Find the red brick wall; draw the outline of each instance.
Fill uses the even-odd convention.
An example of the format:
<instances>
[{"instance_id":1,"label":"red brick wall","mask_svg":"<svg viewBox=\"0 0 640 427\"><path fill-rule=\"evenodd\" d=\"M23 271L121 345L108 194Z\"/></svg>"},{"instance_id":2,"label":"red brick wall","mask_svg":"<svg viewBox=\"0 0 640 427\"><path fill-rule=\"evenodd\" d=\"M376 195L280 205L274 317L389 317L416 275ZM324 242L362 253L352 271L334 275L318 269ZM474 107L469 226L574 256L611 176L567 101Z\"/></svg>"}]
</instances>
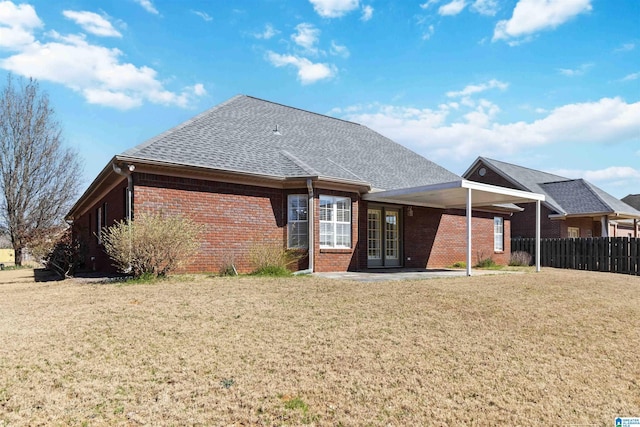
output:
<instances>
[{"instance_id":1,"label":"red brick wall","mask_svg":"<svg viewBox=\"0 0 640 427\"><path fill-rule=\"evenodd\" d=\"M466 262L467 243L466 238L466 219L465 212L460 210L442 210L438 209L413 207L413 216L409 217L405 209L404 242L405 267L430 268L440 268L448 266L460 261ZM496 214L474 211L472 219L472 260L474 264L478 261L478 256L485 258L491 257L498 264L508 264L510 253L510 226L509 215ZM494 252L494 216L502 216L504 220L504 252Z\"/></svg>"},{"instance_id":2,"label":"red brick wall","mask_svg":"<svg viewBox=\"0 0 640 427\"><path fill-rule=\"evenodd\" d=\"M203 225L200 251L183 271L196 272L218 272L223 265L232 262L240 272L248 272L254 269L248 257L252 247L267 245L286 247L287 237L287 194L307 194L307 188L288 190L140 173L134 173L134 216L142 212L162 212L168 214L182 214ZM366 269L367 202L361 200L357 193L335 191L316 188L314 205L315 235L314 271L341 271ZM412 216L408 216L407 207L401 207L403 212L404 266L437 268L447 266L466 259L466 221L464 212L414 207ZM350 197L352 202L352 247L348 249L319 249L319 195ZM107 224L125 218L124 193L127 180L124 181L93 205L90 210L74 222L73 231L86 240L88 249L87 260L94 258L88 265L90 269L113 271L108 258L93 235L96 231L96 208L107 203ZM504 217L505 252L493 253L493 215L474 211L473 225L473 258L475 263L478 253L493 257L496 262L506 265L510 252L510 227L509 216ZM308 268L308 259L303 256L296 269Z\"/></svg>"},{"instance_id":3,"label":"red brick wall","mask_svg":"<svg viewBox=\"0 0 640 427\"><path fill-rule=\"evenodd\" d=\"M124 177L122 182L116 186L107 194L94 203L88 211L73 222L72 231L75 238L79 238L84 244L86 251L84 255L85 261L84 269L94 271L99 271L116 272L115 268L111 265L111 261L104 251L102 245L99 244L96 236L97 232L97 213L98 207L102 207L104 217L104 207L106 203L106 216L104 221L107 226L111 225L115 222L125 219L126 215L125 208L125 192L127 185L127 181Z\"/></svg>"},{"instance_id":4,"label":"red brick wall","mask_svg":"<svg viewBox=\"0 0 640 427\"><path fill-rule=\"evenodd\" d=\"M233 263L239 272L250 272L253 268L250 259L250 250L263 246L274 246L284 248L286 244L286 227L287 193L282 190L270 188L158 175L135 173L134 178L134 200L135 214L142 212L161 212L169 214L183 214L204 227L200 240L201 246L197 254L185 269L190 272L218 272L224 264ZM300 194L306 194L305 189L290 192Z\"/></svg>"}]
</instances>

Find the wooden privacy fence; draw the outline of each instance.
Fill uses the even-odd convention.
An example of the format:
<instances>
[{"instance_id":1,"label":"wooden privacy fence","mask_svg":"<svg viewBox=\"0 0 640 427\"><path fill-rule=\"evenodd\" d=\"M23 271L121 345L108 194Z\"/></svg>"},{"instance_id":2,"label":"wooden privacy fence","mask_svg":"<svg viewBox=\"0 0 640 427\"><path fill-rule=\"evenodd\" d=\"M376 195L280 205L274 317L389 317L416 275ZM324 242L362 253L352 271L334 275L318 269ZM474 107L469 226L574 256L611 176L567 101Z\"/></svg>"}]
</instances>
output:
<instances>
[{"instance_id":1,"label":"wooden privacy fence","mask_svg":"<svg viewBox=\"0 0 640 427\"><path fill-rule=\"evenodd\" d=\"M541 266L572 269L610 272L635 275L640 275L640 238L617 237L601 238L571 238L559 239L553 238L541 239L541 245L540 250L541 258L540 262ZM511 243L511 252L522 251L530 253L535 261L535 238L512 238Z\"/></svg>"}]
</instances>

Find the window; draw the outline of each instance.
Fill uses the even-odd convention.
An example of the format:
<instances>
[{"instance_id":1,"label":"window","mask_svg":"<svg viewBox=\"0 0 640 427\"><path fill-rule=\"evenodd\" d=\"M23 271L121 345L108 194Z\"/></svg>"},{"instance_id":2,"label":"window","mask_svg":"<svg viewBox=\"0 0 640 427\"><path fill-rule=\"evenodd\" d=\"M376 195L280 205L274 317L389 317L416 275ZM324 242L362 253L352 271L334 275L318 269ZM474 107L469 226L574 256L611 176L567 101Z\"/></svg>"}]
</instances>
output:
<instances>
[{"instance_id":1,"label":"window","mask_svg":"<svg viewBox=\"0 0 640 427\"><path fill-rule=\"evenodd\" d=\"M580 236L580 229L577 227L568 227L568 238L579 238Z\"/></svg>"},{"instance_id":2,"label":"window","mask_svg":"<svg viewBox=\"0 0 640 427\"><path fill-rule=\"evenodd\" d=\"M288 248L308 248L308 199L306 195L288 195Z\"/></svg>"},{"instance_id":3,"label":"window","mask_svg":"<svg viewBox=\"0 0 640 427\"><path fill-rule=\"evenodd\" d=\"M347 197L324 196L320 194L320 248L351 248L351 199Z\"/></svg>"},{"instance_id":4,"label":"window","mask_svg":"<svg viewBox=\"0 0 640 427\"><path fill-rule=\"evenodd\" d=\"M102 244L102 238L101 233L103 228L107 227L107 204L103 202L103 205L97 208L96 213L96 236L99 244Z\"/></svg>"},{"instance_id":5,"label":"window","mask_svg":"<svg viewBox=\"0 0 640 427\"><path fill-rule=\"evenodd\" d=\"M501 217L494 217L494 252L500 252L504 251L504 219Z\"/></svg>"}]
</instances>

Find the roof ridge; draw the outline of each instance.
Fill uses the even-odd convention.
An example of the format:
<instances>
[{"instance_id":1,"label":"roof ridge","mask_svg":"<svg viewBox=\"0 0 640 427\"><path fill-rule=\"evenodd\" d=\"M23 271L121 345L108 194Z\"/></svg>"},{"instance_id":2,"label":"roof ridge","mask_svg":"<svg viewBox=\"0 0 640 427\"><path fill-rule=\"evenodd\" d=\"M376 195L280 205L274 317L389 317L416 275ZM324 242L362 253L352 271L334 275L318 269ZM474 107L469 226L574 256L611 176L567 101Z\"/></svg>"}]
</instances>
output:
<instances>
[{"instance_id":1,"label":"roof ridge","mask_svg":"<svg viewBox=\"0 0 640 427\"><path fill-rule=\"evenodd\" d=\"M300 108L290 106L280 103L271 101L248 95L241 95L248 98L280 106L291 109L296 110L330 119L336 120L350 124L360 126L364 126L358 123L346 120L311 111Z\"/></svg>"},{"instance_id":2,"label":"roof ridge","mask_svg":"<svg viewBox=\"0 0 640 427\"><path fill-rule=\"evenodd\" d=\"M499 160L481 156L480 158L493 162L496 162L512 166L523 169L526 169L535 172L556 176L564 179L554 182L568 181L573 179L569 178L549 172L544 171L520 165ZM550 181L548 182L552 182L554 181Z\"/></svg>"},{"instance_id":3,"label":"roof ridge","mask_svg":"<svg viewBox=\"0 0 640 427\"><path fill-rule=\"evenodd\" d=\"M583 179L584 178L579 178L579 180L584 182L591 193L593 193L597 198L599 200L606 206L610 208L612 212L616 212L616 207L612 206L597 193L594 188L595 186L591 183L590 182Z\"/></svg>"},{"instance_id":4,"label":"roof ridge","mask_svg":"<svg viewBox=\"0 0 640 427\"><path fill-rule=\"evenodd\" d=\"M314 175L319 175L319 173L312 167L305 162L300 159L296 156L286 150L280 150L282 154L303 170L308 173Z\"/></svg>"}]
</instances>

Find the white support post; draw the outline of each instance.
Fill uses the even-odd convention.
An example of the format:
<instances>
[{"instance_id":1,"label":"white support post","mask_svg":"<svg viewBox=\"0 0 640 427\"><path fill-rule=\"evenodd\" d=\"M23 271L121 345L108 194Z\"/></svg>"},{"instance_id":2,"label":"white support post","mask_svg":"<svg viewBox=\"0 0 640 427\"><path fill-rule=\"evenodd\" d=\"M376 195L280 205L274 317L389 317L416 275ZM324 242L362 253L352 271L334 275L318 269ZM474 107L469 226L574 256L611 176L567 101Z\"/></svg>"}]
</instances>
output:
<instances>
[{"instance_id":1,"label":"white support post","mask_svg":"<svg viewBox=\"0 0 640 427\"><path fill-rule=\"evenodd\" d=\"M472 191L469 187L467 190L466 212L467 232L467 248L466 271L466 275L471 277L472 249L472 207L471 209L472 201Z\"/></svg>"},{"instance_id":2,"label":"white support post","mask_svg":"<svg viewBox=\"0 0 640 427\"><path fill-rule=\"evenodd\" d=\"M536 272L540 272L541 268L541 263L540 258L541 250L540 245L541 247L541 233L540 226L541 220L540 222L541 210L541 204L540 200L536 200L536 232L535 230L536 236L536 243L535 241L536 249L536 257L535 255L536 263Z\"/></svg>"}]
</instances>

